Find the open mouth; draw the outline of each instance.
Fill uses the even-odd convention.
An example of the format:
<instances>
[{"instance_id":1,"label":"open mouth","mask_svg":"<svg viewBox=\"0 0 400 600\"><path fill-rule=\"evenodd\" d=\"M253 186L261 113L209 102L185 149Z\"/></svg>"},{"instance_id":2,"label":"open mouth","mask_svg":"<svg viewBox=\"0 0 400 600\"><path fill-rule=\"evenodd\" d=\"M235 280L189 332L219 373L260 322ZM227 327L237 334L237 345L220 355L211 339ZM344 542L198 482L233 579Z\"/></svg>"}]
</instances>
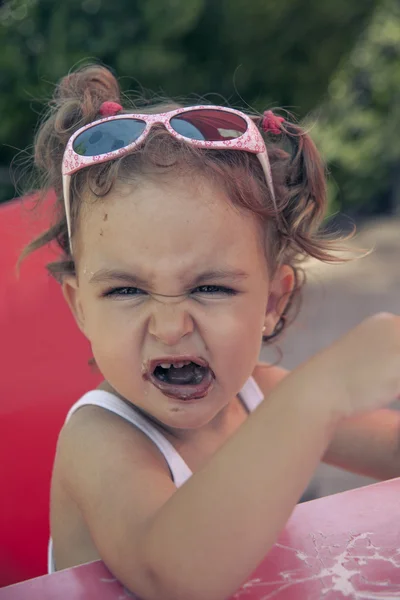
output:
<instances>
[{"instance_id":1,"label":"open mouth","mask_svg":"<svg viewBox=\"0 0 400 600\"><path fill-rule=\"evenodd\" d=\"M196 357L188 357L166 357L149 361L144 367L143 372L143 378L149 381L165 395L174 398L182 400L188 400L201 398L207 395L213 384L214 379L214 375L207 362L203 359Z\"/></svg>"}]
</instances>

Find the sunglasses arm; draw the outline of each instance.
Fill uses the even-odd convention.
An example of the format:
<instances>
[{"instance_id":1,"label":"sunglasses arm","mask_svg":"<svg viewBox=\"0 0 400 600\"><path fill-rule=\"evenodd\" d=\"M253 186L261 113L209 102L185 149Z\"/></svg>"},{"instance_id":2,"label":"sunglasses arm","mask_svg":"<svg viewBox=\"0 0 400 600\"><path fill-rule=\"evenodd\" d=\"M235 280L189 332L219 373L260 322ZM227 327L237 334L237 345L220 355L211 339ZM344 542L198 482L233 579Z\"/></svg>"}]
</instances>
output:
<instances>
[{"instance_id":1,"label":"sunglasses arm","mask_svg":"<svg viewBox=\"0 0 400 600\"><path fill-rule=\"evenodd\" d=\"M270 164L266 149L262 152L257 154L257 156L262 166L266 179L267 183L272 199L275 205L275 196L271 170Z\"/></svg>"},{"instance_id":2,"label":"sunglasses arm","mask_svg":"<svg viewBox=\"0 0 400 600\"><path fill-rule=\"evenodd\" d=\"M67 225L68 233L69 244L71 253L72 254L71 230L71 225L70 202L70 193L71 179L71 175L66 174L62 176L63 188L63 193L65 213Z\"/></svg>"}]
</instances>

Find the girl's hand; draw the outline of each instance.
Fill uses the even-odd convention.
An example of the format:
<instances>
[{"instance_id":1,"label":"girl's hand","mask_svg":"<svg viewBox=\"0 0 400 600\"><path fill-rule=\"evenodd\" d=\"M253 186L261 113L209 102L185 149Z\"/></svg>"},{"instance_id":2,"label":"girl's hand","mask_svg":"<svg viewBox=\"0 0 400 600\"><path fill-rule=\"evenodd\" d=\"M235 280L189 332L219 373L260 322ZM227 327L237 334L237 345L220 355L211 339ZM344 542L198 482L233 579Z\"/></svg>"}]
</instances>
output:
<instances>
[{"instance_id":1,"label":"girl's hand","mask_svg":"<svg viewBox=\"0 0 400 600\"><path fill-rule=\"evenodd\" d=\"M331 410L340 417L348 417L385 406L400 396L400 317L387 313L380 313L365 320L359 325L304 365L305 370L312 366L316 379L322 386L320 399L323 403L325 398L332 403Z\"/></svg>"}]
</instances>

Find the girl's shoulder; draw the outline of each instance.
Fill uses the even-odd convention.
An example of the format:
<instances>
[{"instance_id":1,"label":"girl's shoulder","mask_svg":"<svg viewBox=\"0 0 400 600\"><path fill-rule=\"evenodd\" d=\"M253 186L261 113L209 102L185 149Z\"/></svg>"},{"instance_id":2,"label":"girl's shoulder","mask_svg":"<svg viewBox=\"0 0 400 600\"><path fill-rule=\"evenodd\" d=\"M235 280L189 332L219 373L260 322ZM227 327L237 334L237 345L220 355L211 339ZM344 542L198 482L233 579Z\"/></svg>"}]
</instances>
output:
<instances>
[{"instance_id":1,"label":"girl's shoulder","mask_svg":"<svg viewBox=\"0 0 400 600\"><path fill-rule=\"evenodd\" d=\"M273 389L277 385L288 375L289 371L283 367L263 362L259 362L253 371L252 375L262 392L265 399Z\"/></svg>"}]
</instances>

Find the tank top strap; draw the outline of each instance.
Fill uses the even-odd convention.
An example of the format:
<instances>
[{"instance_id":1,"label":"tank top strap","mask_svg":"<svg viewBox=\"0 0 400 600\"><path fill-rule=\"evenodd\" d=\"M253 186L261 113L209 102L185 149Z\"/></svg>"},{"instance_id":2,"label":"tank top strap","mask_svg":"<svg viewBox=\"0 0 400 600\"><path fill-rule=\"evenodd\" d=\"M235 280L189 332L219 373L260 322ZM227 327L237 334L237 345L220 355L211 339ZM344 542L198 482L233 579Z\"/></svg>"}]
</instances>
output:
<instances>
[{"instance_id":1,"label":"tank top strap","mask_svg":"<svg viewBox=\"0 0 400 600\"><path fill-rule=\"evenodd\" d=\"M168 465L173 481L178 489L193 474L183 459L177 451L158 429L133 407L129 407L125 402L113 394L103 390L92 390L84 395L81 399L72 406L67 415L66 423L73 414L83 406L91 405L98 406L116 414L136 427L144 433L157 447L164 457Z\"/></svg>"},{"instance_id":2,"label":"tank top strap","mask_svg":"<svg viewBox=\"0 0 400 600\"><path fill-rule=\"evenodd\" d=\"M249 413L253 412L259 405L263 400L264 398L262 391L253 377L249 377L239 393L240 398L247 409Z\"/></svg>"}]
</instances>

